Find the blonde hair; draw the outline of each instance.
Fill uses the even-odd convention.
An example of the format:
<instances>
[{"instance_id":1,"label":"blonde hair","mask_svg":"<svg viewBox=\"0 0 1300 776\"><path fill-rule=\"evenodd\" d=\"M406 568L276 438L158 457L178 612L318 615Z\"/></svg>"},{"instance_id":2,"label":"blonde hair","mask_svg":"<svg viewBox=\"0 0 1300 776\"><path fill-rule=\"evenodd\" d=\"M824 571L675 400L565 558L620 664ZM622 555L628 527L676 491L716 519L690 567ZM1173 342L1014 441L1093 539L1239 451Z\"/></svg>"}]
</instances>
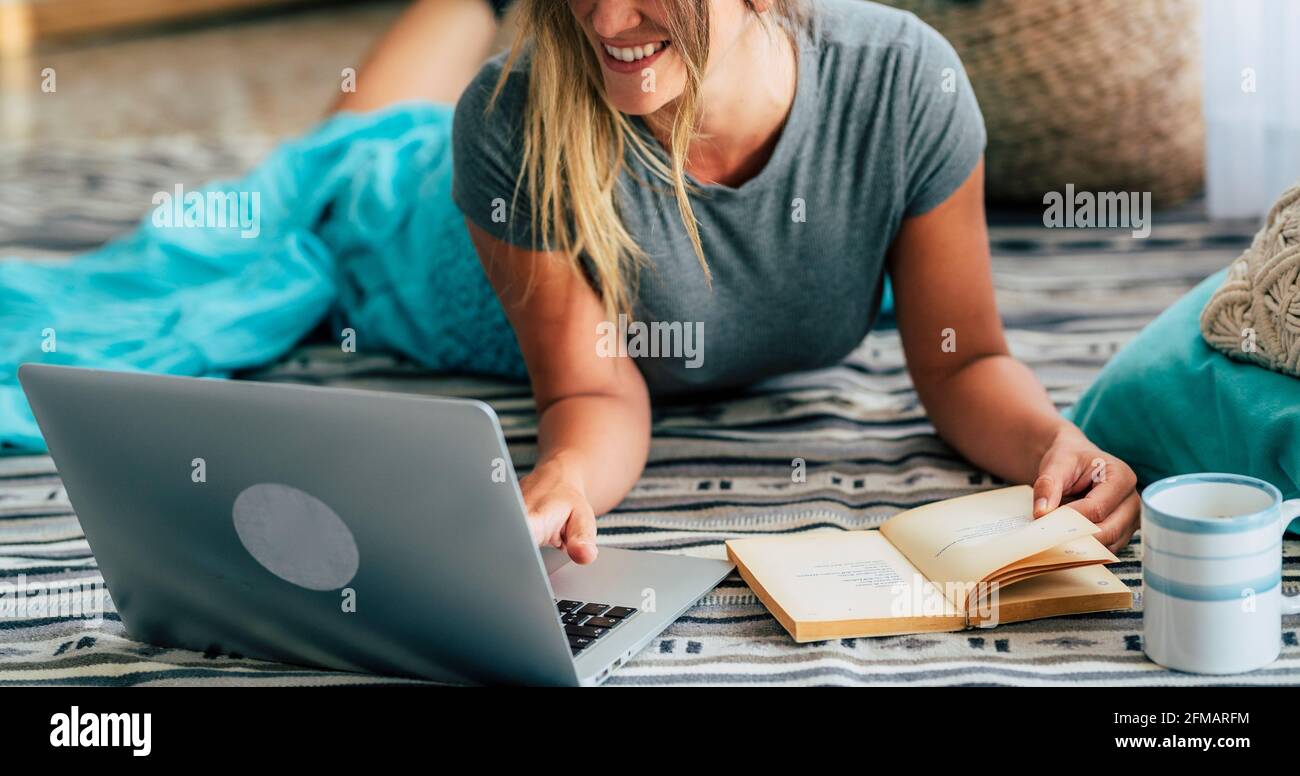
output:
<instances>
[{"instance_id":1,"label":"blonde hair","mask_svg":"<svg viewBox=\"0 0 1300 776\"><path fill-rule=\"evenodd\" d=\"M697 135L700 91L709 51L708 0L663 0L668 31L676 56L685 64L686 80L669 133L666 152L647 143L628 118L607 101L598 57L566 2L554 0L523 0L520 9L520 27L489 103L490 110L524 48L531 45L521 167L516 181L515 198L526 181L535 246L539 238L568 257L581 272L580 257L586 255L608 317L630 312L637 276L646 256L623 223L616 204L615 191L628 149L675 192L679 213L707 283L712 280L688 194L685 166L688 146ZM774 0L771 10L786 31L795 36L808 19L801 0Z\"/></svg>"}]
</instances>

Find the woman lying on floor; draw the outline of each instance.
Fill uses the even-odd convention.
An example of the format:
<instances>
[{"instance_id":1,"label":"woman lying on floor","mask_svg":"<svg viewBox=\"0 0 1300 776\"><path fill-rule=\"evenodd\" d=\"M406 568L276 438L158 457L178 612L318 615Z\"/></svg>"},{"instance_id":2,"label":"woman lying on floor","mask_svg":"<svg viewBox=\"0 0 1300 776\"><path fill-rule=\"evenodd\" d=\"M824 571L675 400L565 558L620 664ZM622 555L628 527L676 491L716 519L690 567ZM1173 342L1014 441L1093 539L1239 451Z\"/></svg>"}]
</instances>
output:
<instances>
[{"instance_id":1,"label":"woman lying on floor","mask_svg":"<svg viewBox=\"0 0 1300 776\"><path fill-rule=\"evenodd\" d=\"M861 0L520 0L521 35L511 53L491 59L471 82L456 107L454 199L465 215L475 247L519 340L540 413L538 466L521 482L535 537L585 563L595 558L596 516L618 505L639 478L648 455L652 400L740 388L769 376L835 365L862 341L877 316L886 270L892 280L908 370L937 433L973 463L1008 481L1034 484L1036 517L1074 495L1072 506L1101 526L1100 540L1114 551L1127 544L1139 521L1134 474L1125 463L1099 449L1057 411L1031 371L1009 355L994 297L983 203L984 123L961 64L948 43L914 16ZM456 14L460 38L486 47L493 27L486 10L460 0L425 0L383 43L362 75L364 89L340 107L361 110L410 96L440 97L457 86L455 72L416 64L440 14ZM703 358L678 352L631 359L598 346L619 316L703 332ZM443 74L423 84L412 72Z\"/></svg>"}]
</instances>

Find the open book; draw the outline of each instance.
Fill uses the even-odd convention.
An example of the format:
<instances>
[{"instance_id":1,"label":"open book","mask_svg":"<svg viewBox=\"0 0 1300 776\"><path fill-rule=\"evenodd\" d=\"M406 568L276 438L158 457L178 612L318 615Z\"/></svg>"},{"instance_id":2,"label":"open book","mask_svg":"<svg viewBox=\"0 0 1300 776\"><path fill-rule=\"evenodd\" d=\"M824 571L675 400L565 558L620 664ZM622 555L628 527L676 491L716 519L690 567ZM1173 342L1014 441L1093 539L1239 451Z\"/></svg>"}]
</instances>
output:
<instances>
[{"instance_id":1,"label":"open book","mask_svg":"<svg viewBox=\"0 0 1300 776\"><path fill-rule=\"evenodd\" d=\"M750 587L797 642L944 631L1066 614L1131 608L1133 594L1105 565L1118 559L1093 536L1100 528L1066 505L1036 520L1032 516L1032 487L1017 486L956 498L905 511L887 520L878 531L819 532L792 536L768 536L727 541L728 554Z\"/></svg>"}]
</instances>

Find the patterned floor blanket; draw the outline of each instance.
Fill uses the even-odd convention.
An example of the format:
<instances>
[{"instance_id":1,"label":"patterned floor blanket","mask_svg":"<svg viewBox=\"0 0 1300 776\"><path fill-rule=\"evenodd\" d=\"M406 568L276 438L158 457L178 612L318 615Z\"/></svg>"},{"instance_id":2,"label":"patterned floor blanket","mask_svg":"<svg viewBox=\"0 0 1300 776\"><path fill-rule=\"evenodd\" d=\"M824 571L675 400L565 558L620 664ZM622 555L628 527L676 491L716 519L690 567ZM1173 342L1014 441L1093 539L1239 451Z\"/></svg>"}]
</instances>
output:
<instances>
[{"instance_id":1,"label":"patterned floor blanket","mask_svg":"<svg viewBox=\"0 0 1300 776\"><path fill-rule=\"evenodd\" d=\"M971 467L936 437L907 378L897 333L881 329L838 367L774 380L730 401L658 410L648 469L625 503L599 520L600 540L605 545L722 558L725 539L755 534L870 528L903 509L996 486L998 482ZM610 685L746 684L937 685L960 684L1300 684L1300 617L1285 621L1282 656L1273 666L1244 676L1219 678L1169 672L1148 661L1141 650L1140 534L1112 568L1138 596L1133 611L1053 618L978 631L795 644L736 575L726 580L610 679ZM1080 232L997 218L991 231L998 298L1013 352L1035 370L1060 408L1072 404L1108 358L1156 314L1201 279L1230 262L1249 241L1253 224L1208 223L1193 214L1167 218L1147 240L1131 240L1126 232ZM0 684L156 685L173 684L333 685L394 681L152 646L129 639L104 592L96 564L49 458L0 457L0 585L40 584L49 596L73 593L105 603L103 622L48 616L0 617ZM145 148L44 149L40 154L0 151L0 254L58 260L128 229L147 208L153 193L247 167L261 148L212 147L179 141ZM384 355L341 354L336 348L314 345L251 377L322 385L484 398L500 413L517 466L530 467L536 455L536 420L527 391L513 385L426 374ZM1293 590L1300 580L1300 541L1285 542L1284 584ZM808 481L795 486L790 477L793 458L806 460Z\"/></svg>"}]
</instances>

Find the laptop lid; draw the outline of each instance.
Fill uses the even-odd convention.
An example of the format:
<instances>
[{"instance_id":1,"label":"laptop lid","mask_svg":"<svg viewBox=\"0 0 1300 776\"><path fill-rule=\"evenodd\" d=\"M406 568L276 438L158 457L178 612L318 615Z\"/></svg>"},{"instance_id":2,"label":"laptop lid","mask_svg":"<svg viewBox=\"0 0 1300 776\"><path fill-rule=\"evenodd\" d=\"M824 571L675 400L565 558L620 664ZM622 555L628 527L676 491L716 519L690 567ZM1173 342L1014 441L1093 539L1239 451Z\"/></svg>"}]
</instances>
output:
<instances>
[{"instance_id":1,"label":"laptop lid","mask_svg":"<svg viewBox=\"0 0 1300 776\"><path fill-rule=\"evenodd\" d=\"M18 370L22 384L120 616L132 637L153 643L333 668L445 680L573 685L578 682L567 640L559 627L543 563L523 518L523 504L499 423L491 408L481 402L345 389L148 375L29 364Z\"/></svg>"}]
</instances>

